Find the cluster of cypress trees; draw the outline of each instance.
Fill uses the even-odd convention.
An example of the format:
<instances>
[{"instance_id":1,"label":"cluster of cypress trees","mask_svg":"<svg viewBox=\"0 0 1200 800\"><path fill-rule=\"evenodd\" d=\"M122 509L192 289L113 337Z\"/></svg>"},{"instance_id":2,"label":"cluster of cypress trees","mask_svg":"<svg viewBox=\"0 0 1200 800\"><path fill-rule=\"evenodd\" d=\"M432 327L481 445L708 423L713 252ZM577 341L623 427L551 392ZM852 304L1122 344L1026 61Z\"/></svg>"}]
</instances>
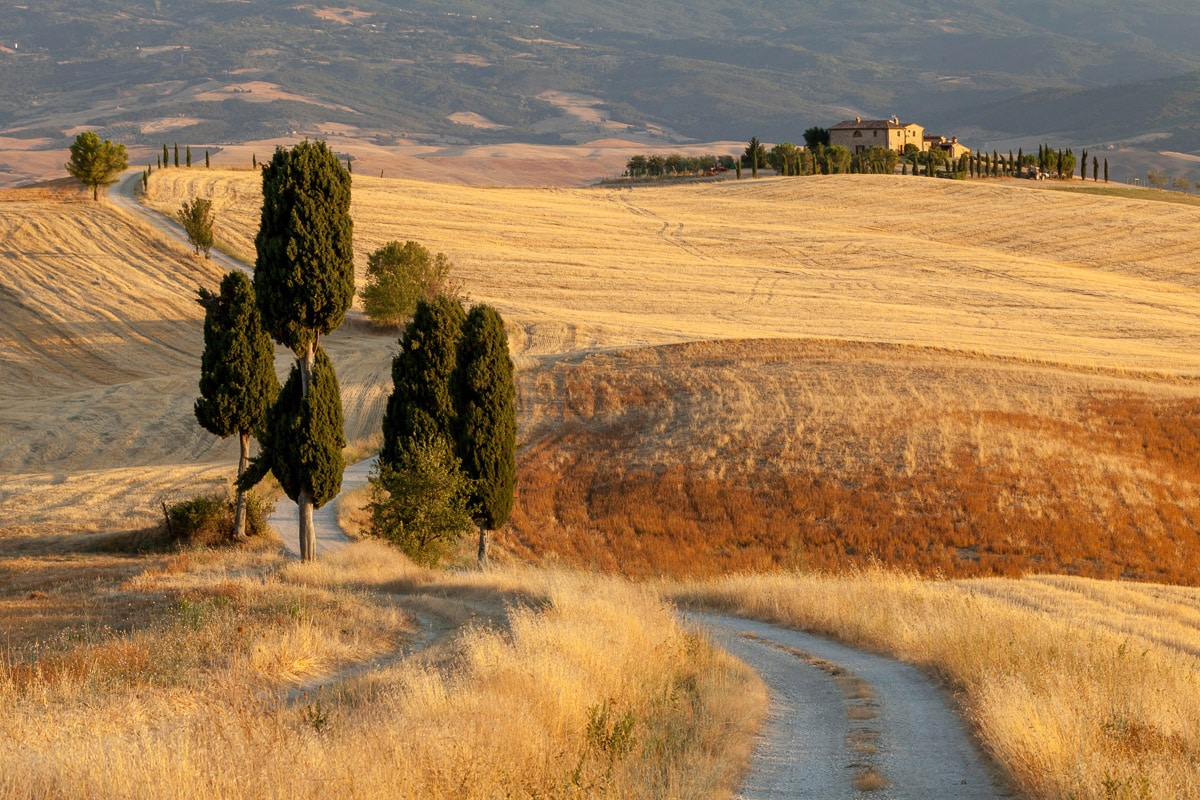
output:
<instances>
[{"instance_id":1,"label":"cluster of cypress trees","mask_svg":"<svg viewBox=\"0 0 1200 800\"><path fill-rule=\"evenodd\" d=\"M349 173L323 142L304 142L289 150L280 147L262 171L263 202L253 283L239 271L224 278L219 294L200 291L200 301L206 309L204 350L196 415L202 426L220 436L240 435L236 536L244 535L246 491L271 472L299 509L301 559L316 557L312 512L339 494L343 474L344 420L336 372L319 339L339 327L354 295ZM453 458L454 480L462 479L464 513L480 528L479 561L486 565L487 531L504 524L512 510L515 479L515 384L503 320L491 306L477 305L467 314L459 301L440 296L431 302L422 301L406 328L392 366L394 388L385 414L381 473L404 468L408 455L437 446ZM274 376L272 339L292 350L297 359L282 389ZM261 446L258 456L249 460L249 437L257 434Z\"/></svg>"},{"instance_id":2,"label":"cluster of cypress trees","mask_svg":"<svg viewBox=\"0 0 1200 800\"><path fill-rule=\"evenodd\" d=\"M430 450L452 453L468 482L467 508L479 531L477 556L481 567L487 564L487 531L504 525L513 507L515 479L515 385L505 329L500 314L489 305L475 305L468 314L459 301L441 295L430 302L420 301L400 340L400 349L392 363L393 387L383 421L383 441L380 457L380 479L384 482L389 471L405 469Z\"/></svg>"}]
</instances>

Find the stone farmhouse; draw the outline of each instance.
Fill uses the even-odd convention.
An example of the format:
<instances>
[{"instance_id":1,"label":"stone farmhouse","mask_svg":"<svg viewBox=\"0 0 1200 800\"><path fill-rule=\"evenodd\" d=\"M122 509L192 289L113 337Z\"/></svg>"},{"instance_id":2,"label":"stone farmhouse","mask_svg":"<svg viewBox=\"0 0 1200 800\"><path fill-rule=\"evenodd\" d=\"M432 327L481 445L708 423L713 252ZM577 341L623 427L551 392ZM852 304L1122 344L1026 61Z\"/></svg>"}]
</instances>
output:
<instances>
[{"instance_id":1,"label":"stone farmhouse","mask_svg":"<svg viewBox=\"0 0 1200 800\"><path fill-rule=\"evenodd\" d=\"M844 121L830 128L830 144L845 147L853 153L860 153L872 147L880 147L893 150L902 154L910 143L923 152L932 149L945 149L953 160L965 153L970 153L970 149L958 143L957 137L948 140L941 136L927 135L923 126L913 123L901 123L897 117L885 120L863 120L860 116L852 120Z\"/></svg>"}]
</instances>

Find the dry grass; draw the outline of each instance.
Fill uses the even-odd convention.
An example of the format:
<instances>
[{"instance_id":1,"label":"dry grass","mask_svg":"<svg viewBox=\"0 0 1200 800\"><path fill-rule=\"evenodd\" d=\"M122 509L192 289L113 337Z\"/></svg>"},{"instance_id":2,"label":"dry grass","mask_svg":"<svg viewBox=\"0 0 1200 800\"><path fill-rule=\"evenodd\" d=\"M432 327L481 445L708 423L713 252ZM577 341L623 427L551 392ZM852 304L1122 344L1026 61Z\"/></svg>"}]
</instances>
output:
<instances>
[{"instance_id":1,"label":"dry grass","mask_svg":"<svg viewBox=\"0 0 1200 800\"><path fill-rule=\"evenodd\" d=\"M211 262L196 258L110 205L76 197L76 192L38 189L0 193L0 241L4 241L4 269L0 277L0 348L5 354L0 398L0 530L71 531L128 530L154 524L160 516L159 503L218 489L232 478L237 458L236 442L214 438L196 424L193 415L202 346L202 309L194 300L199 286L215 290L222 274ZM350 330L326 343L337 361L346 409L348 438L366 443L376 435L390 382L388 358L394 343L388 338ZM281 351L276 368L285 375L289 357Z\"/></svg>"},{"instance_id":2,"label":"dry grass","mask_svg":"<svg viewBox=\"0 0 1200 800\"><path fill-rule=\"evenodd\" d=\"M1195 686L1200 664L1200 590L1149 584L1114 583L1070 577L933 582L886 571L868 570L838 577L815 575L737 576L670 589L673 595L704 606L828 634L852 644L890 654L933 671L955 687L979 737L1021 791L1030 797L1123 800L1194 797L1200 778L1200 697Z\"/></svg>"},{"instance_id":3,"label":"dry grass","mask_svg":"<svg viewBox=\"0 0 1200 800\"><path fill-rule=\"evenodd\" d=\"M127 597L153 597L136 631L96 627L41 648L22 648L0 663L0 794L45 797L364 797L414 798L571 797L728 797L765 707L765 695L755 676L679 626L670 610L648 590L601 579L542 572L452 576L422 571L380 545L357 544L314 565L282 564L276 555L188 552L157 561L146 571L103 586L106 607L116 607ZM404 658L396 649L415 628L408 607L421 618L435 615L443 629L468 623L427 657ZM504 624L470 624L472 607Z\"/></svg>"}]
</instances>

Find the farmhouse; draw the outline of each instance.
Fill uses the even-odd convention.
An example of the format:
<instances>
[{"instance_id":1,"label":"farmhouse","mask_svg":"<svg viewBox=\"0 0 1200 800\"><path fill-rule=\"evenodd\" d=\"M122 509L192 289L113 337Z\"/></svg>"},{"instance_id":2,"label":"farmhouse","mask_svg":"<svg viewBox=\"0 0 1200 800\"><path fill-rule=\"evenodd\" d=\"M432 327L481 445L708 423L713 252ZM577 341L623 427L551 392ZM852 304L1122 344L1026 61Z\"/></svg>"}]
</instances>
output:
<instances>
[{"instance_id":1,"label":"farmhouse","mask_svg":"<svg viewBox=\"0 0 1200 800\"><path fill-rule=\"evenodd\" d=\"M846 147L853 153L860 153L872 147L880 147L894 150L900 153L904 152L906 145L911 144L923 150L924 128L914 123L900 123L897 117L887 120L864 120L859 116L852 120L844 121L830 128L830 145Z\"/></svg>"},{"instance_id":2,"label":"farmhouse","mask_svg":"<svg viewBox=\"0 0 1200 800\"><path fill-rule=\"evenodd\" d=\"M906 146L911 144L922 152L932 149L943 149L954 159L971 151L959 143L957 137L949 139L943 136L927 135L923 126L913 123L901 123L897 117L884 120L863 120L860 116L852 120L844 121L830 128L830 144L845 147L853 153L860 153L872 147L881 147L904 153Z\"/></svg>"}]
</instances>

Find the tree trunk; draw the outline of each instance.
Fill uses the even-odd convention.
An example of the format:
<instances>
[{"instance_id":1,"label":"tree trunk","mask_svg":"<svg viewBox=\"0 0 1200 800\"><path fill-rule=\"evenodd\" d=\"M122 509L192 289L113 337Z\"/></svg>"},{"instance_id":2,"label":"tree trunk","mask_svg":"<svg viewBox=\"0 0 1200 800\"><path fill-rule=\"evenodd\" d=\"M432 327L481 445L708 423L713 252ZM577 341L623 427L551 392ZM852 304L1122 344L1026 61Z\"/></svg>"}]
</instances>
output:
<instances>
[{"instance_id":1,"label":"tree trunk","mask_svg":"<svg viewBox=\"0 0 1200 800\"><path fill-rule=\"evenodd\" d=\"M234 533L234 538L239 540L245 538L246 506L246 492L239 488L237 494ZM240 444L240 455L237 475L240 480L247 467L249 459L249 445L251 433L247 432L239 432Z\"/></svg>"},{"instance_id":2,"label":"tree trunk","mask_svg":"<svg viewBox=\"0 0 1200 800\"><path fill-rule=\"evenodd\" d=\"M479 533L477 556L477 560L479 569L484 570L488 568L488 548L487 529L481 524L478 529Z\"/></svg>"},{"instance_id":3,"label":"tree trunk","mask_svg":"<svg viewBox=\"0 0 1200 800\"><path fill-rule=\"evenodd\" d=\"M315 531L313 519L313 504L311 492L306 488L301 488L297 498L299 521L299 533L301 557L302 561L311 561L315 559ZM315 353L316 345L315 341L308 344L305 354L297 359L301 377L302 397L307 397L312 378L312 374L315 364Z\"/></svg>"},{"instance_id":4,"label":"tree trunk","mask_svg":"<svg viewBox=\"0 0 1200 800\"><path fill-rule=\"evenodd\" d=\"M297 499L299 518L299 541L302 561L308 562L315 559L315 531L313 519L313 505L311 493L306 489L301 489Z\"/></svg>"},{"instance_id":5,"label":"tree trunk","mask_svg":"<svg viewBox=\"0 0 1200 800\"><path fill-rule=\"evenodd\" d=\"M98 202L98 184L93 184L93 198L94 202Z\"/></svg>"}]
</instances>

